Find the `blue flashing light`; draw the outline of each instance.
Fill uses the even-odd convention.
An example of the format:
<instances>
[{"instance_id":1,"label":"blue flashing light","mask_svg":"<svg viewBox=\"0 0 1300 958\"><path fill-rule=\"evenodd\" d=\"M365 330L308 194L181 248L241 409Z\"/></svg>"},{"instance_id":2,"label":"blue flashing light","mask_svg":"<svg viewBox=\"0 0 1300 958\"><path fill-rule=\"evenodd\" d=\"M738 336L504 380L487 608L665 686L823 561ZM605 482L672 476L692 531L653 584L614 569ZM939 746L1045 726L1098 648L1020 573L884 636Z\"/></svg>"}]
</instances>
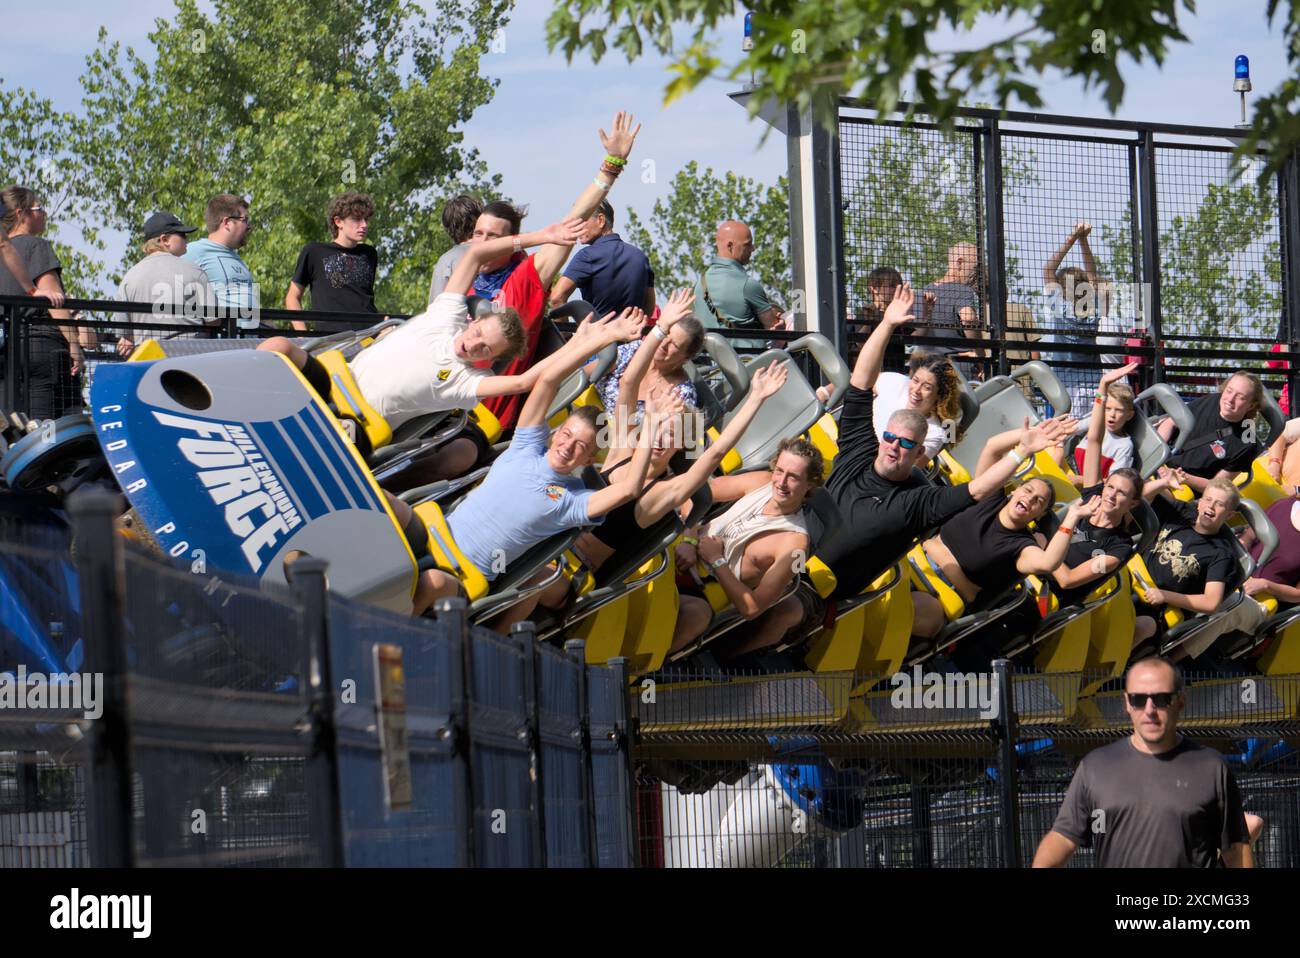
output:
<instances>
[{"instance_id":1,"label":"blue flashing light","mask_svg":"<svg viewBox=\"0 0 1300 958\"><path fill-rule=\"evenodd\" d=\"M1240 80L1242 79L1249 80L1249 60L1247 56L1243 54L1235 57L1234 78Z\"/></svg>"},{"instance_id":2,"label":"blue flashing light","mask_svg":"<svg viewBox=\"0 0 1300 958\"><path fill-rule=\"evenodd\" d=\"M752 38L752 12L747 12L744 19L744 38ZM1240 70L1240 61L1245 58L1239 57L1238 60Z\"/></svg>"}]
</instances>

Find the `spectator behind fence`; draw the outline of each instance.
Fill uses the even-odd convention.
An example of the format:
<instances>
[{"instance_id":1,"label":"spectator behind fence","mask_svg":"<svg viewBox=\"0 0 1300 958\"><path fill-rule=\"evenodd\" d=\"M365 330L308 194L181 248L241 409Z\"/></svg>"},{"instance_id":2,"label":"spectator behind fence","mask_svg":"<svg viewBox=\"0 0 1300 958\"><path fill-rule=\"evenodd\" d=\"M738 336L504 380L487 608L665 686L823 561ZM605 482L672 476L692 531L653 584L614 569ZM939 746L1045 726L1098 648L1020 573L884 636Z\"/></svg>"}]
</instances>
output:
<instances>
[{"instance_id":1,"label":"spectator behind fence","mask_svg":"<svg viewBox=\"0 0 1300 958\"><path fill-rule=\"evenodd\" d=\"M1040 344L1098 345L1100 289L1097 267L1088 239L1092 226L1086 222L1078 222L1060 246L1043 265L1043 296L1038 325L1052 331L1041 338ZM1101 365L1099 354L1067 351L1047 350L1043 355L1071 396L1071 412L1082 417L1091 401L1091 386L1095 375L1089 369L1068 367L1060 364L1073 362ZM1077 242L1084 266L1061 268L1061 263Z\"/></svg>"},{"instance_id":2,"label":"spectator behind fence","mask_svg":"<svg viewBox=\"0 0 1300 958\"><path fill-rule=\"evenodd\" d=\"M118 284L117 297L121 301L151 304L151 311L126 314L129 322L145 327L170 326L201 328L206 324L199 314L214 301L207 274L193 263L183 258L187 248L186 234L197 231L196 227L185 226L173 213L163 211L152 214L143 225L143 259L129 269ZM192 338L197 335L197 330L169 334L147 327L139 338ZM125 359L137 345L129 329L118 338L117 351ZM219 326L219 319L208 320L208 325Z\"/></svg>"},{"instance_id":3,"label":"spectator behind fence","mask_svg":"<svg viewBox=\"0 0 1300 958\"><path fill-rule=\"evenodd\" d=\"M745 268L752 258L755 244L751 229L745 224L732 219L719 224L715 243L716 251L700 275L695 288L695 315L706 328L746 330L783 329L788 328L778 307L772 304L760 282L749 275ZM731 346L738 348L762 349L765 344L763 340L731 340Z\"/></svg>"},{"instance_id":4,"label":"spectator behind fence","mask_svg":"<svg viewBox=\"0 0 1300 958\"><path fill-rule=\"evenodd\" d=\"M947 270L941 277L925 288L924 293L932 295L933 306L926 306L923 324L915 330L919 336L964 336L971 339L980 339L979 261L977 248L971 242L960 242L949 249ZM982 352L963 350L959 347L928 344L918 345L913 348L935 355L980 358ZM954 366L966 379L976 379L982 372L982 363L955 359Z\"/></svg>"},{"instance_id":5,"label":"spectator behind fence","mask_svg":"<svg viewBox=\"0 0 1300 958\"><path fill-rule=\"evenodd\" d=\"M231 194L219 194L208 200L204 217L208 237L189 244L185 256L207 274L217 307L238 311L237 323L240 330L255 330L260 326L258 295L251 273L238 251L246 244L251 228L248 201Z\"/></svg>"},{"instance_id":6,"label":"spectator behind fence","mask_svg":"<svg viewBox=\"0 0 1300 958\"><path fill-rule=\"evenodd\" d=\"M648 315L653 313L655 300L654 273L644 252L637 247L622 240L619 234L613 232L614 212L608 200L602 200L597 209L586 221L580 242L588 244L574 255L551 291L549 303L556 307L567 300L576 286L580 291L582 299L592 304L596 315L602 316L612 311L619 312L628 307L642 308Z\"/></svg>"},{"instance_id":7,"label":"spectator behind fence","mask_svg":"<svg viewBox=\"0 0 1300 958\"><path fill-rule=\"evenodd\" d=\"M57 418L82 406L77 390L77 377L84 363L83 347L93 347L96 340L92 330L53 326L48 320L67 320L73 318L67 309L27 310L23 318L27 321L25 355L20 351L16 359L26 383L26 414L31 418L44 420ZM62 303L61 265L50 243L42 237L47 225L47 212L35 193L27 188L12 186L0 192L4 207L3 229L20 261L19 276L10 267L10 257L4 258L4 268L0 268L0 294L15 296L40 295L53 305ZM6 343L6 349L24 349L19 343Z\"/></svg>"},{"instance_id":8,"label":"spectator behind fence","mask_svg":"<svg viewBox=\"0 0 1300 958\"><path fill-rule=\"evenodd\" d=\"M898 270L889 266L878 266L871 270L866 279L866 285L868 300L862 304L852 322L859 324L862 328L856 331L869 333L881 319L904 280Z\"/></svg>"},{"instance_id":9,"label":"spectator behind fence","mask_svg":"<svg viewBox=\"0 0 1300 958\"><path fill-rule=\"evenodd\" d=\"M517 245L513 254L507 253L483 265L473 284L471 292L517 311L527 335L526 347L522 356L512 361L503 371L504 375L520 375L534 362L546 301L546 292L566 260L572 247L570 243L546 245L531 256L525 256ZM571 207L566 218L589 218L623 171L640 127L629 114L621 111L615 115L612 132L598 131L605 154L594 180L590 181ZM471 244L518 234L524 211L506 202L498 201L488 205L478 219ZM523 401L520 395L493 398L484 404L507 431L513 428Z\"/></svg>"},{"instance_id":10,"label":"spectator behind fence","mask_svg":"<svg viewBox=\"0 0 1300 958\"><path fill-rule=\"evenodd\" d=\"M429 305L433 303L437 296L444 292L457 262L462 258L468 247L468 241L472 238L477 221L484 209L482 201L475 197L461 193L449 200L444 206L441 216L442 226L454 244L435 262L429 296Z\"/></svg>"},{"instance_id":11,"label":"spectator behind fence","mask_svg":"<svg viewBox=\"0 0 1300 958\"><path fill-rule=\"evenodd\" d=\"M303 310L302 297L304 290L310 290L310 310L359 314L377 314L374 298L374 288L378 267L378 254L374 247L364 242L374 210L373 200L364 193L350 191L333 197L326 211L326 219L332 238L329 243L309 242L301 251L284 303L286 310ZM317 332L325 333L357 327L344 323L319 322L314 325ZM306 323L293 320L292 327L300 332L307 329Z\"/></svg>"},{"instance_id":12,"label":"spectator behind fence","mask_svg":"<svg viewBox=\"0 0 1300 958\"><path fill-rule=\"evenodd\" d=\"M1263 385L1254 373L1238 370L1229 376L1220 387L1219 393L1202 396L1189 405L1195 421L1190 436L1185 438L1181 451L1169 457L1168 468L1180 468L1186 473L1187 483L1195 493L1203 493L1212 479L1219 477L1234 480L1237 474L1250 471L1254 460L1261 451L1255 433L1254 419L1263 402ZM1176 431L1172 418L1158 424L1157 433L1168 443Z\"/></svg>"},{"instance_id":13,"label":"spectator behind fence","mask_svg":"<svg viewBox=\"0 0 1300 958\"><path fill-rule=\"evenodd\" d=\"M1080 846L1093 848L1098 868L1163 868L1252 867L1247 823L1238 786L1221 753L1179 736L1176 725L1186 704L1183 676L1177 667L1165 658L1151 657L1133 663L1126 674L1124 703L1134 729L1131 736L1089 752L1079 763L1055 822L1040 844L1033 859L1033 867L1063 867Z\"/></svg>"}]
</instances>

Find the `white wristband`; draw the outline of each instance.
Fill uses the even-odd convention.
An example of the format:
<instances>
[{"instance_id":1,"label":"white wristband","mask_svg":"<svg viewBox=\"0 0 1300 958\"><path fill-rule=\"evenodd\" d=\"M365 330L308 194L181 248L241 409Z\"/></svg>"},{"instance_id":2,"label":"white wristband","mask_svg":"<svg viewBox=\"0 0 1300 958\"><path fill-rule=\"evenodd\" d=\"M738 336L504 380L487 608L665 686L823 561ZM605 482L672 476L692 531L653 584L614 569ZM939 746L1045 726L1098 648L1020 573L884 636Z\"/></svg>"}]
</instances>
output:
<instances>
[{"instance_id":1,"label":"white wristband","mask_svg":"<svg viewBox=\"0 0 1300 958\"><path fill-rule=\"evenodd\" d=\"M667 335L660 326L656 325L652 330L652 334L661 340L666 339Z\"/></svg>"},{"instance_id":2,"label":"white wristband","mask_svg":"<svg viewBox=\"0 0 1300 958\"><path fill-rule=\"evenodd\" d=\"M1028 457L1018 453L1014 447L1006 453L1006 457L1013 461L1017 467L1022 465Z\"/></svg>"}]
</instances>

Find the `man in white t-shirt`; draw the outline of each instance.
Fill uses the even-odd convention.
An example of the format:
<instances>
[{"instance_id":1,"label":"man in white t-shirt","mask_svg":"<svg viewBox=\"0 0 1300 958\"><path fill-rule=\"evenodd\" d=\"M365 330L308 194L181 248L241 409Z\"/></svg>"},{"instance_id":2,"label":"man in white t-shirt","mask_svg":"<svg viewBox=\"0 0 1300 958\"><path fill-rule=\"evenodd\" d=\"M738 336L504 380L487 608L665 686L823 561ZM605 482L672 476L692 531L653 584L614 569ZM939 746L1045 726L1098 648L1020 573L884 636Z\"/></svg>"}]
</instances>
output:
<instances>
[{"instance_id":1,"label":"man in white t-shirt","mask_svg":"<svg viewBox=\"0 0 1300 958\"><path fill-rule=\"evenodd\" d=\"M479 319L469 319L465 295L444 291L427 311L409 319L362 352L349 363L362 394L393 429L414 417L441 411L473 408L484 398L530 392L550 364L567 361L568 346L517 376L498 376L475 364L515 357L525 348L525 331L514 309L494 306L492 313ZM524 247L573 242L583 221L574 219L538 231L472 244L455 267L447 289L469 289L482 264ZM460 476L472 469L484 451L485 443L461 436L439 449L436 463L420 477L427 482ZM325 368L301 347L285 337L270 338L257 348L285 354L323 398L330 394L330 380Z\"/></svg>"},{"instance_id":2,"label":"man in white t-shirt","mask_svg":"<svg viewBox=\"0 0 1300 958\"><path fill-rule=\"evenodd\" d=\"M509 450L496 460L483 481L447 516L451 535L468 560L492 582L531 547L558 533L584 525L598 525L608 512L634 499L642 491L656 429L647 429L639 436L633 459L605 489L587 490L578 473L594 461L603 439L600 418L604 415L589 407L576 408L552 435L545 416L563 380L582 365L585 356L610 344L637 339L646 315L639 309L626 309L618 317L584 325L574 336L575 350L562 350L563 360L547 365L523 406ZM424 571L414 601L414 614L421 614L436 598L456 595L461 589L458 579L440 570ZM512 624L526 618L541 597L538 591L505 611L490 622L491 627L505 633ZM405 527L409 506L396 508L397 521ZM548 573L535 573L530 583L541 582Z\"/></svg>"}]
</instances>

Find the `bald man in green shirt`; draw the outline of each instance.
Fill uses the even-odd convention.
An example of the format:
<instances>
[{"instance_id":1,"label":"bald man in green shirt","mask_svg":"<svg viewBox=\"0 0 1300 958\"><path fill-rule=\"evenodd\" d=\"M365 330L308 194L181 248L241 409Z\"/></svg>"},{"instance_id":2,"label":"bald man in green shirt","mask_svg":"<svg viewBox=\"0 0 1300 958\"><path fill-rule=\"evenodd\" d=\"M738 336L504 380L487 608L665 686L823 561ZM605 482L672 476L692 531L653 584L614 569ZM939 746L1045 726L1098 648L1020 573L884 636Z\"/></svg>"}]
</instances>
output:
<instances>
[{"instance_id":1,"label":"bald man in green shirt","mask_svg":"<svg viewBox=\"0 0 1300 958\"><path fill-rule=\"evenodd\" d=\"M760 282L749 275L745 268L753 255L754 243L752 232L746 224L732 219L719 224L716 239L716 253L710 260L695 287L695 315L706 328L723 328L761 331L787 328L779 308L770 302ZM731 340L732 347L762 349L765 345L763 340Z\"/></svg>"}]
</instances>

